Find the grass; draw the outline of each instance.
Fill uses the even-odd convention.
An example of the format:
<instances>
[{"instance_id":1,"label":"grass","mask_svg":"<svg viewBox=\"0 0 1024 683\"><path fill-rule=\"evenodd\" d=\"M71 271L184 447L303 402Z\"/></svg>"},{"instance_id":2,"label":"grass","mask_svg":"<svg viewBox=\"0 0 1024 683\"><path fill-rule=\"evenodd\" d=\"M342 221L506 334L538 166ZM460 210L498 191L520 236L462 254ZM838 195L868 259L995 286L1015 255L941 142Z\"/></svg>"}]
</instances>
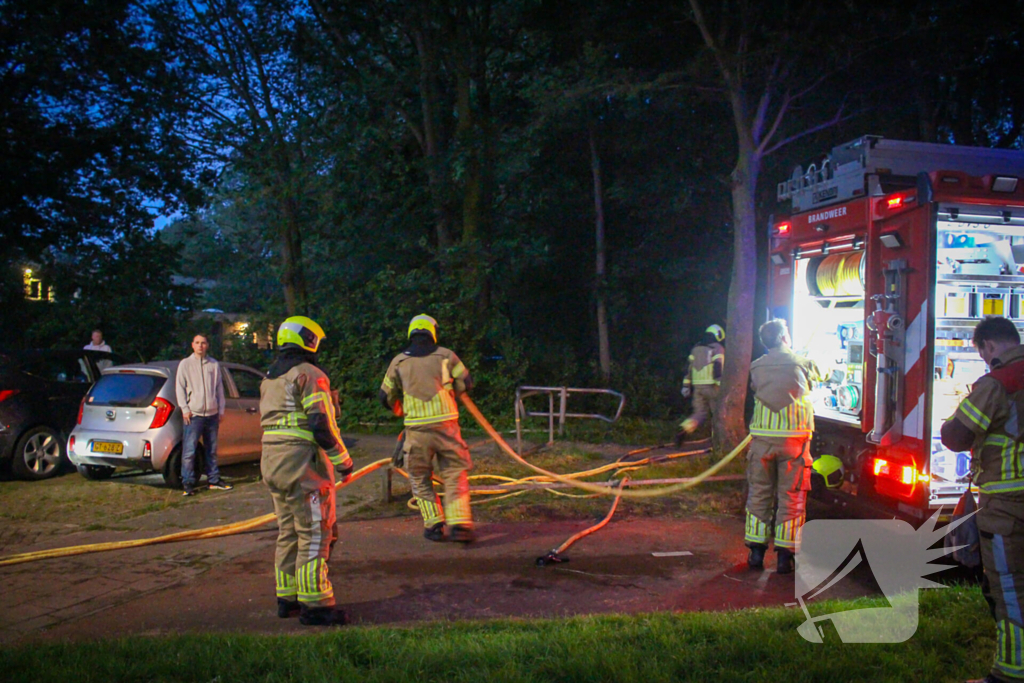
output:
<instances>
[{"instance_id":1,"label":"grass","mask_svg":"<svg viewBox=\"0 0 1024 683\"><path fill-rule=\"evenodd\" d=\"M453 682L468 681L522 682L665 681L956 681L985 674L994 652L994 628L978 589L960 587L922 592L921 622L916 634L904 644L842 644L833 632L823 645L802 641L795 629L804 620L800 610L785 608L754 609L733 612L584 617L571 619L441 623L405 628L369 627L307 632L300 636L222 635L207 634L78 643L31 644L0 650L0 667L7 681L74 680L78 683L97 681L268 681ZM828 611L880 605L871 599L836 604Z\"/></svg>"},{"instance_id":2,"label":"grass","mask_svg":"<svg viewBox=\"0 0 1024 683\"><path fill-rule=\"evenodd\" d=\"M44 530L48 533L66 533L78 531L126 530L137 526L131 520L150 513L172 510L189 505L192 501L182 498L180 491L166 486L157 478L158 483L153 483L154 475L144 477L139 472L119 471L112 479L103 481L88 481L76 472L70 471L51 479L37 482L12 479L0 483L0 523L23 525L30 521L35 531ZM256 482L258 474L258 464L230 465L230 478L236 486Z\"/></svg>"}]
</instances>

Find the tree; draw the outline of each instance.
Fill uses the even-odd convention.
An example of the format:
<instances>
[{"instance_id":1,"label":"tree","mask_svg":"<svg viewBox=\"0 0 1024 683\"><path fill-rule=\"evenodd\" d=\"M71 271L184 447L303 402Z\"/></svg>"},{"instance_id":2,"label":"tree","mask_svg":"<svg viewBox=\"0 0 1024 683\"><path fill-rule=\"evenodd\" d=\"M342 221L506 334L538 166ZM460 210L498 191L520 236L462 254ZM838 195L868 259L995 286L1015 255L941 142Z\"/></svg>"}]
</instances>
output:
<instances>
[{"instance_id":1,"label":"tree","mask_svg":"<svg viewBox=\"0 0 1024 683\"><path fill-rule=\"evenodd\" d=\"M179 84L146 32L143 1L113 0L106 2L8 0L0 6L0 263L7 265L22 258L38 262L49 260L55 251L76 249L86 239L112 240L127 231L149 225L156 210L168 212L198 197L192 190L191 157L178 132L182 109L175 95Z\"/></svg>"},{"instance_id":2,"label":"tree","mask_svg":"<svg viewBox=\"0 0 1024 683\"><path fill-rule=\"evenodd\" d=\"M702 0L689 0L693 21L706 48L706 54L727 103L736 141L735 164L729 177L733 228L733 265L728 298L726 359L714 433L719 446L731 447L743 439L748 376L753 346L754 306L757 283L757 195L759 174L766 156L797 139L838 124L845 114L840 104L826 115L798 111L835 70L849 63L851 51L838 36L856 35L858 41L870 41L870 33L852 30L858 23L856 13L837 6L795 2L765 4L748 0L734 0L718 4L714 16L707 15Z\"/></svg>"},{"instance_id":3,"label":"tree","mask_svg":"<svg viewBox=\"0 0 1024 683\"><path fill-rule=\"evenodd\" d=\"M318 118L331 109L311 100L306 77L310 67L300 61L295 43L300 22L292 3L281 0L210 0L201 4L190 0L163 0L154 15L165 53L177 64L178 74L189 82L187 101L192 111L189 142L221 173L229 167L249 182L248 193L265 199L269 212L263 227L276 233L280 260L280 278L287 310L291 314L306 311L308 295L302 241L311 208L307 205L310 176L318 173L318 141L313 138Z\"/></svg>"}]
</instances>

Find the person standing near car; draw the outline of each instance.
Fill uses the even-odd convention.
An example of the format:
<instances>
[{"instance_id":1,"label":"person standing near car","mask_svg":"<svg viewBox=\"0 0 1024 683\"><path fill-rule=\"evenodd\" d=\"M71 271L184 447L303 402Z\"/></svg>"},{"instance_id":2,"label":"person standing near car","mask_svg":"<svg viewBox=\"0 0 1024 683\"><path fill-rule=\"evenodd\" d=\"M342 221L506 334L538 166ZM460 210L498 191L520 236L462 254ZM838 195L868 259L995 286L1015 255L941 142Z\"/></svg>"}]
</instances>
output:
<instances>
[{"instance_id":1,"label":"person standing near car","mask_svg":"<svg viewBox=\"0 0 1024 683\"><path fill-rule=\"evenodd\" d=\"M224 414L226 406L221 369L218 362L208 355L209 343L206 335L196 334L192 342L193 354L179 362L176 377L176 398L182 412L184 427L181 477L185 496L193 496L198 476L194 470L196 446L201 435L203 440L209 488L220 490L232 490L232 486L222 480L217 463L217 441L220 420Z\"/></svg>"},{"instance_id":2,"label":"person standing near car","mask_svg":"<svg viewBox=\"0 0 1024 683\"><path fill-rule=\"evenodd\" d=\"M112 351L111 347L106 343L103 337L103 332L99 329L94 329L91 334L91 342L83 347L84 350L93 351L97 351L111 353Z\"/></svg>"},{"instance_id":3,"label":"person standing near car","mask_svg":"<svg viewBox=\"0 0 1024 683\"><path fill-rule=\"evenodd\" d=\"M353 463L339 432L329 379L317 364L316 353L325 334L316 322L304 316L293 316L282 322L277 335L279 354L261 385L260 413L263 431L261 466L262 477L271 494L279 529L275 561L276 592L279 617L286 618L298 611L300 623L307 625L345 625L345 612L336 608L333 587L328 576L328 559L337 537L335 519L335 472L344 478L352 473Z\"/></svg>"}]
</instances>

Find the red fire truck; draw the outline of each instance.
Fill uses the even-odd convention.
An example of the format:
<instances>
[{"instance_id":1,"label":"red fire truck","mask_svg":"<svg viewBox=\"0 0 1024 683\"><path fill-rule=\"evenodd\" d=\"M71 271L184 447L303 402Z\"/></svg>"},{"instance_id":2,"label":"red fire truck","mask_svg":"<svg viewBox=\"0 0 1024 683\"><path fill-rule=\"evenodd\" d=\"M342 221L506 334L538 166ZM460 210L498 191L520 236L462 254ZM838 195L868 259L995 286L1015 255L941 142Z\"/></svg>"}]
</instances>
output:
<instances>
[{"instance_id":1,"label":"red fire truck","mask_svg":"<svg viewBox=\"0 0 1024 683\"><path fill-rule=\"evenodd\" d=\"M820 162L795 169L790 179L778 185L777 200L790 203L788 218L771 220L768 274L768 316L787 319L795 351L811 356L830 377L813 391L816 427L811 454L839 456L844 466L842 482L834 488L815 487L834 501L850 502L850 498L921 520L935 509L954 505L969 483L970 453L949 452L939 441L939 428L987 368L970 343L974 326L988 314L1009 317L1024 333L1024 152L908 142L866 136L832 149Z\"/></svg>"}]
</instances>

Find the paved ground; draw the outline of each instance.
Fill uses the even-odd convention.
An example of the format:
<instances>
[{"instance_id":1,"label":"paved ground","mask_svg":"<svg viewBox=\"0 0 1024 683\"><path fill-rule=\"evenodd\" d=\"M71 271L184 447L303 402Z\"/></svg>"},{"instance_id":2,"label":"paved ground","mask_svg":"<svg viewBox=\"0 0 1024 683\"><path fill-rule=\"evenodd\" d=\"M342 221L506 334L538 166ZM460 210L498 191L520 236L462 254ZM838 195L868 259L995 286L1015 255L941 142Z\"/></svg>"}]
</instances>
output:
<instances>
[{"instance_id":1,"label":"paved ground","mask_svg":"<svg viewBox=\"0 0 1024 683\"><path fill-rule=\"evenodd\" d=\"M331 559L331 578L338 598L355 624L382 624L435 620L677 610L713 610L793 602L793 578L775 575L771 556L768 569L756 572L746 568L742 517L720 516L678 520L622 517L567 551L570 562L539 568L534 559L595 521L480 524L478 542L468 547L424 541L419 519L409 516L339 523L342 542ZM87 639L176 632L233 631L276 633L303 630L296 620L276 618L272 568L275 528L218 539L153 546L0 567L4 609L0 614L0 642L10 643L51 639ZM270 511L269 498L261 484L249 483L229 492L205 492L186 507L150 513L134 520L134 530L40 535L7 533L1 540L0 556L45 548L152 536L251 518ZM345 490L339 502L339 516L378 494L379 480L373 475ZM856 586L847 588L850 597L864 592ZM380 448L390 447L391 439L381 439Z\"/></svg>"}]
</instances>

